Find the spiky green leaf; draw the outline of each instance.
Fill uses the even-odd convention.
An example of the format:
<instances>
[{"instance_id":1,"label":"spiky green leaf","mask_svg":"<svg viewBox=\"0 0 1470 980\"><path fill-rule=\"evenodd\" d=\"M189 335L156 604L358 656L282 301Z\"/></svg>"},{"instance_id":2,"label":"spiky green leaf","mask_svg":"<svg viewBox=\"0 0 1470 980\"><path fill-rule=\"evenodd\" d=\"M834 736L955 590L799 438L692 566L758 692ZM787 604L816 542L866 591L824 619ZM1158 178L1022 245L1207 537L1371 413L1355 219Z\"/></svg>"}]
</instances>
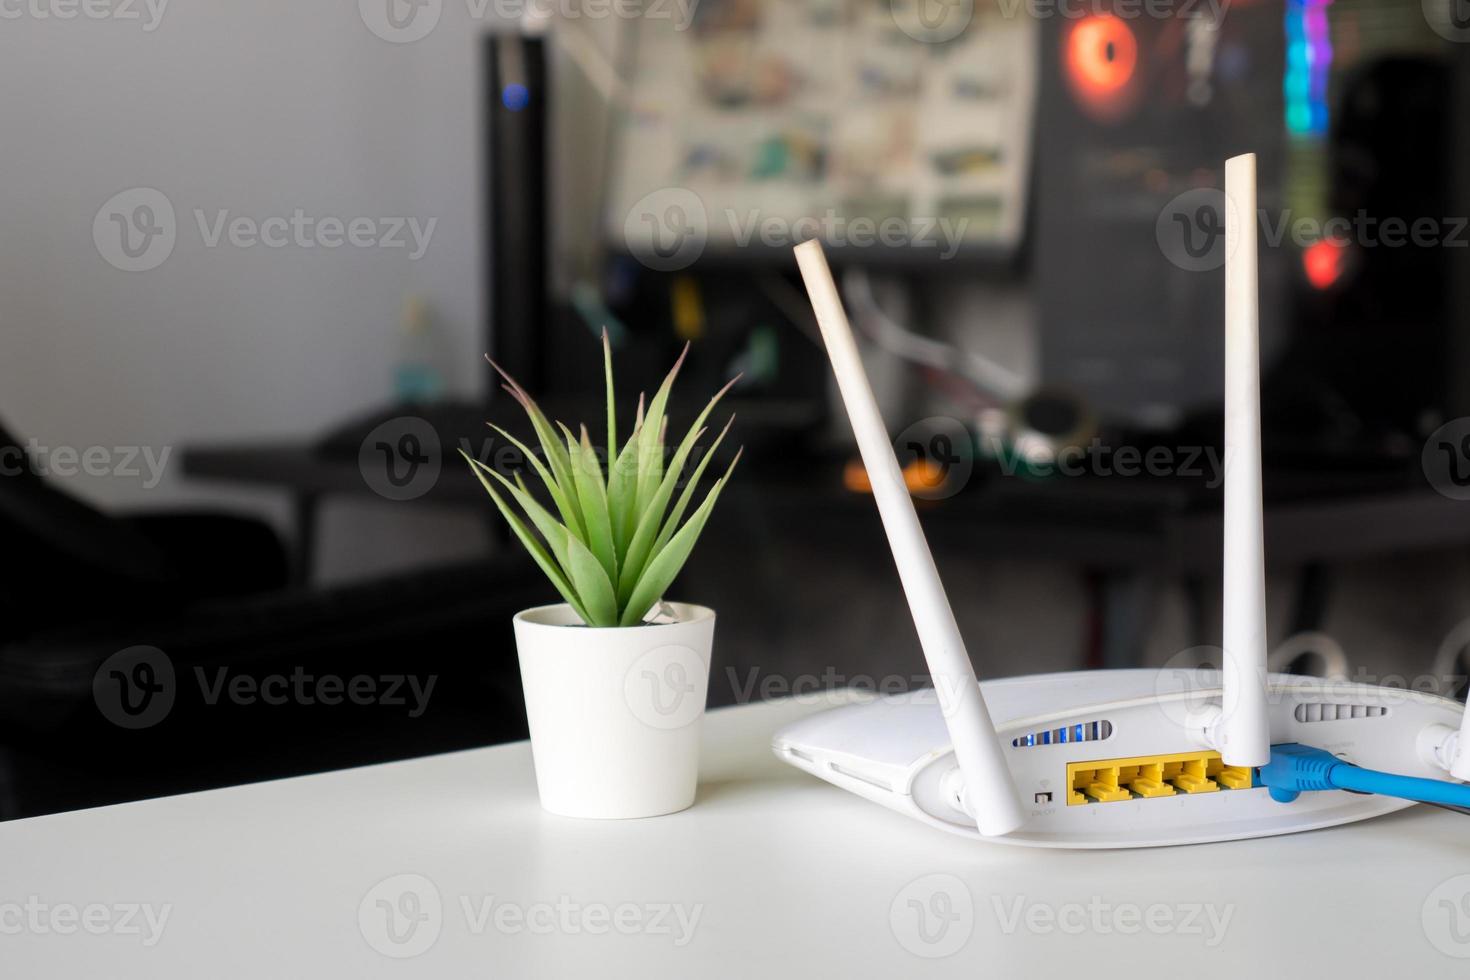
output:
<instances>
[{"instance_id":1,"label":"spiky green leaf","mask_svg":"<svg viewBox=\"0 0 1470 980\"><path fill-rule=\"evenodd\" d=\"M483 484L485 476L489 476L499 483L515 500L549 547L551 553L563 569L568 569L568 540L571 533L538 503L522 483L513 483L495 470L466 455Z\"/></svg>"},{"instance_id":2,"label":"spiky green leaf","mask_svg":"<svg viewBox=\"0 0 1470 980\"><path fill-rule=\"evenodd\" d=\"M560 485L535 453L509 432L492 423L487 423L493 430L506 439L529 460L532 467L544 484L565 524L581 537L582 524L574 500L575 489L569 486L565 489Z\"/></svg>"},{"instance_id":3,"label":"spiky green leaf","mask_svg":"<svg viewBox=\"0 0 1470 980\"><path fill-rule=\"evenodd\" d=\"M643 429L635 428L617 458L611 463L608 474L608 506L614 541L620 569L637 521L636 501L638 446Z\"/></svg>"},{"instance_id":4,"label":"spiky green leaf","mask_svg":"<svg viewBox=\"0 0 1470 980\"><path fill-rule=\"evenodd\" d=\"M663 550L652 558L623 609L619 625L630 626L640 622L645 614L661 597L686 562L725 484L726 477L717 481L706 498L684 526L675 533Z\"/></svg>"},{"instance_id":5,"label":"spiky green leaf","mask_svg":"<svg viewBox=\"0 0 1470 980\"><path fill-rule=\"evenodd\" d=\"M574 587L542 544L531 532L489 482L476 469L471 468L517 537L557 591L584 623L588 625L595 625L585 608Z\"/></svg>"},{"instance_id":6,"label":"spiky green leaf","mask_svg":"<svg viewBox=\"0 0 1470 980\"><path fill-rule=\"evenodd\" d=\"M498 364L486 357L491 365L506 382L505 388L525 411L547 456L547 461L558 484L565 488L572 487L573 481L569 456L561 445L554 428L531 396L506 372ZM578 537L585 537L585 530L581 515L573 515L577 520L568 522L568 528Z\"/></svg>"},{"instance_id":7,"label":"spiky green leaf","mask_svg":"<svg viewBox=\"0 0 1470 980\"><path fill-rule=\"evenodd\" d=\"M605 326L602 335L606 397L607 431L607 441L606 452L610 467L617 458L618 451L617 445L615 399L614 395L614 381L610 340Z\"/></svg>"},{"instance_id":8,"label":"spiky green leaf","mask_svg":"<svg viewBox=\"0 0 1470 980\"><path fill-rule=\"evenodd\" d=\"M679 476L696 441L706 431L701 428L688 434L678 450L647 509L641 515L635 532L620 566L618 593L620 602L626 602L645 566L661 523Z\"/></svg>"},{"instance_id":9,"label":"spiky green leaf","mask_svg":"<svg viewBox=\"0 0 1470 980\"><path fill-rule=\"evenodd\" d=\"M587 621L589 625L601 627L617 626L620 621L615 591L611 580L598 559L579 539L568 536L569 572L572 584L590 617Z\"/></svg>"},{"instance_id":10,"label":"spiky green leaf","mask_svg":"<svg viewBox=\"0 0 1470 980\"><path fill-rule=\"evenodd\" d=\"M663 477L664 425L664 416L672 386L688 354L689 346L688 342L650 402L643 423L644 436L640 441L637 489L637 513L641 515L652 500Z\"/></svg>"},{"instance_id":11,"label":"spiky green leaf","mask_svg":"<svg viewBox=\"0 0 1470 980\"><path fill-rule=\"evenodd\" d=\"M565 425L558 423L565 437L575 486L587 534L584 542L600 563L610 581L616 581L618 575L616 550L614 545L605 487L600 465L584 429L580 443Z\"/></svg>"},{"instance_id":12,"label":"spiky green leaf","mask_svg":"<svg viewBox=\"0 0 1470 980\"><path fill-rule=\"evenodd\" d=\"M714 442L700 459L685 485L662 527L652 548L653 553L660 552L675 531L695 493L704 472L734 422L733 414Z\"/></svg>"}]
</instances>

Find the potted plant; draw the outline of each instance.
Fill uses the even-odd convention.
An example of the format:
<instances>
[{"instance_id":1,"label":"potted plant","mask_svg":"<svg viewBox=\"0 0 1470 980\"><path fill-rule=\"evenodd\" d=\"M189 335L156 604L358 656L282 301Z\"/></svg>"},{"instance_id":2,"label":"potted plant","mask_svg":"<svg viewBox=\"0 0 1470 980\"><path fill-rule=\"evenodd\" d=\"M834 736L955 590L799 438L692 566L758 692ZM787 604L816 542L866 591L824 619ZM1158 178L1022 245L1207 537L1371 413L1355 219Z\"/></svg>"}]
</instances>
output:
<instances>
[{"instance_id":1,"label":"potted plant","mask_svg":"<svg viewBox=\"0 0 1470 980\"><path fill-rule=\"evenodd\" d=\"M584 424L577 435L559 421L554 425L522 387L496 365L508 391L525 410L542 448L540 456L500 427L491 427L524 455L550 502L540 502L518 472L513 480L462 452L515 534L565 602L529 609L513 617L539 795L543 808L560 815L596 818L644 817L679 811L692 804L697 780L699 729L705 706L715 613L706 607L664 600L664 593L689 556L740 456L691 511L703 473L729 428L729 423L685 476L709 414L734 381L712 397L668 458L665 453L668 397L688 346L646 406L640 395L633 431L619 448L610 344L602 335L606 392L606 466Z\"/></svg>"}]
</instances>

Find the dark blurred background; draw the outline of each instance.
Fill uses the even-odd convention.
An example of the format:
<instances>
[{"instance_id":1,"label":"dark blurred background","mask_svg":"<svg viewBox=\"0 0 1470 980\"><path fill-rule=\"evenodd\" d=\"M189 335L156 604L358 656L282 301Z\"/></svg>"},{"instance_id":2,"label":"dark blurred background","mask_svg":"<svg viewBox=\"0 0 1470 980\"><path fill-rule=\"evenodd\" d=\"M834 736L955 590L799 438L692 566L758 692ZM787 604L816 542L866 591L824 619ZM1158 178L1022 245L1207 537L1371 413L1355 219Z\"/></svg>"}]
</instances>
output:
<instances>
[{"instance_id":1,"label":"dark blurred background","mask_svg":"<svg viewBox=\"0 0 1470 980\"><path fill-rule=\"evenodd\" d=\"M509 537L457 450L509 472L523 465L484 421L532 435L481 356L488 352L562 420L602 426L600 334L609 331L625 419L689 343L674 401L675 430L728 378L742 465L672 595L719 611L710 704L925 682L917 644L789 250L807 237L826 241L888 422L982 677L1091 667L1215 663L1219 624L1224 158L1258 154L1269 592L1274 667L1463 694L1470 605L1470 7L1462 0L994 0L710 0L661 3L259 0L250 4L19 6L0 37L0 119L6 160L0 270L0 819L509 741L525 735L510 616L557 597Z\"/></svg>"}]
</instances>

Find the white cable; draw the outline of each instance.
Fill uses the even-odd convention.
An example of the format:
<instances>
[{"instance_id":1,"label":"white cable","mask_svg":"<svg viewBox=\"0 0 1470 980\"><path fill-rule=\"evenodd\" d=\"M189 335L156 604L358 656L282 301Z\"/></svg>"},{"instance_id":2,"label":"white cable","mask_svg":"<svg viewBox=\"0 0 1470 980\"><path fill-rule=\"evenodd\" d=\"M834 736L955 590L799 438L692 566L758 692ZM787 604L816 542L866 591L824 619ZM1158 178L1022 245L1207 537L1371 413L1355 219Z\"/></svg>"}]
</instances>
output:
<instances>
[{"instance_id":1,"label":"white cable","mask_svg":"<svg viewBox=\"0 0 1470 980\"><path fill-rule=\"evenodd\" d=\"M1028 387L1021 375L977 352L964 350L950 344L912 332L891 318L876 301L867 271L859 267L849 267L842 276L843 291L847 301L855 309L858 325L881 349L901 359L936 369L960 374L1005 402L1016 402L1028 393Z\"/></svg>"}]
</instances>

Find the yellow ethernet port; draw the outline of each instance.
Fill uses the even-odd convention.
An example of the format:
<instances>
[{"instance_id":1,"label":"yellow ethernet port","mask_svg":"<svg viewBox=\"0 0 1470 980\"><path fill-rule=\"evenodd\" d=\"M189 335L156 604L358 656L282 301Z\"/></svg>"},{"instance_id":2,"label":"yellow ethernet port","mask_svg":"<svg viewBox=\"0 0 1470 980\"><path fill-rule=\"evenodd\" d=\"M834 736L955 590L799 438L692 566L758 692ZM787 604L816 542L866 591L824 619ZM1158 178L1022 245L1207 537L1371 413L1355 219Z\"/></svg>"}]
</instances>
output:
<instances>
[{"instance_id":1,"label":"yellow ethernet port","mask_svg":"<svg viewBox=\"0 0 1470 980\"><path fill-rule=\"evenodd\" d=\"M1071 806L1097 802L1104 803L1140 798L1168 797L1178 793L1191 794L1217 792L1224 788L1229 790L1248 789L1254 785L1254 774L1249 767L1226 766L1218 752L1192 752L1073 763L1067 765L1067 804Z\"/></svg>"}]
</instances>

